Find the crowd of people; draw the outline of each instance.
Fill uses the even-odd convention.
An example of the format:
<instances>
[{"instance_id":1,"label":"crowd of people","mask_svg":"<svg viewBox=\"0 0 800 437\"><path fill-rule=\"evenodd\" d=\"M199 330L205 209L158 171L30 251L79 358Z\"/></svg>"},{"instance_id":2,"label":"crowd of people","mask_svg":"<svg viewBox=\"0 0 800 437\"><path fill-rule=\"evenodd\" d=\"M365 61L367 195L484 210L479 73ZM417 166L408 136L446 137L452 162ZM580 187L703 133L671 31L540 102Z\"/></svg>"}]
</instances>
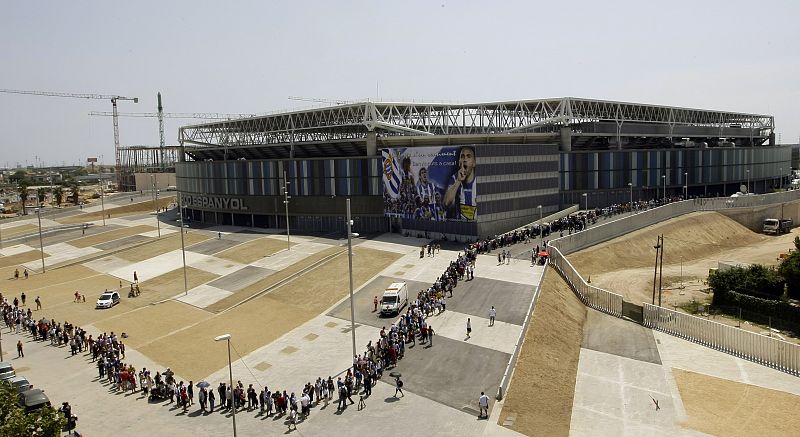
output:
<instances>
[{"instance_id":1,"label":"crowd of people","mask_svg":"<svg viewBox=\"0 0 800 437\"><path fill-rule=\"evenodd\" d=\"M10 302L0 294L1 309L6 326L19 334L28 333L34 341L49 342L52 347L68 347L70 356L84 354L97 367L98 375L97 381L110 384L114 390L121 393L142 391L144 399L151 401L166 400L187 412L195 402L195 392L201 412L209 414L221 410L226 412L232 409L251 411L256 410L268 416L284 417L291 428L309 416L312 407L336 401L338 412L354 404L353 395L359 395L359 407L364 406L364 399L369 397L377 381L383 377L384 370L393 368L406 352L406 344L433 344L434 331L427 321L428 317L446 311L446 297L451 297L459 281L473 279L475 262L478 252L475 248L469 247L454 260L428 289L420 291L389 329L381 329L379 338L368 343L365 352L354 357L353 366L339 376L318 377L295 392L285 389L270 390L267 386L256 388L250 383L246 388L240 380L232 386L223 382L215 389L204 381L199 383L178 381L170 369L160 372L136 367L125 359L125 345L122 340L127 334L103 333L95 337L85 330L66 321L60 323L45 317L36 317L34 312L16 297ZM401 374L394 377L395 395L403 395Z\"/></svg>"}]
</instances>

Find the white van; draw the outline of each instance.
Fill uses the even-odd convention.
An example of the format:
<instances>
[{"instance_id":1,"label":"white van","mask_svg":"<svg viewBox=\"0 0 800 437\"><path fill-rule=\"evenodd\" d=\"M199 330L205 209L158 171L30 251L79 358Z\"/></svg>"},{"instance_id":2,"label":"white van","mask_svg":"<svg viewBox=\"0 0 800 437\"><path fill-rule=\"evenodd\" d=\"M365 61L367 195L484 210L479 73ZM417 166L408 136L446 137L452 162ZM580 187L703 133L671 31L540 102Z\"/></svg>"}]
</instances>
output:
<instances>
[{"instance_id":1,"label":"white van","mask_svg":"<svg viewBox=\"0 0 800 437\"><path fill-rule=\"evenodd\" d=\"M389 285L384 292L381 301L381 314L389 315L394 314L399 314L403 307L408 304L408 285L404 282L397 282Z\"/></svg>"}]
</instances>

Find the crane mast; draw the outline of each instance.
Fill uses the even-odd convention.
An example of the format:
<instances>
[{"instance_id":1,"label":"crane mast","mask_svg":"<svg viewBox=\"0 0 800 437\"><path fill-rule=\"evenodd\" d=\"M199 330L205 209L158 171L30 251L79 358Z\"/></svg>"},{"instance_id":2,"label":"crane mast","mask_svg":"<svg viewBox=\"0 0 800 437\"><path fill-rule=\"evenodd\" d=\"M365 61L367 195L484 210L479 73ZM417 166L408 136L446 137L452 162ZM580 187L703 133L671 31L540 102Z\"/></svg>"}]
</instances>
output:
<instances>
[{"instance_id":1,"label":"crane mast","mask_svg":"<svg viewBox=\"0 0 800 437\"><path fill-rule=\"evenodd\" d=\"M88 94L89 93L71 93L43 91L25 90L0 89L0 93L26 95L56 97L89 99L110 100L112 104L112 112L114 132L115 160L115 166L118 189L121 189L123 181L122 178L120 148L119 143L119 132L117 102L119 100L128 100L138 104L138 97L127 97L116 95Z\"/></svg>"},{"instance_id":2,"label":"crane mast","mask_svg":"<svg viewBox=\"0 0 800 437\"><path fill-rule=\"evenodd\" d=\"M160 160L161 170L164 171L165 161L165 148L164 125L164 115L161 96L160 91L158 94L158 120L159 124L160 146Z\"/></svg>"}]
</instances>

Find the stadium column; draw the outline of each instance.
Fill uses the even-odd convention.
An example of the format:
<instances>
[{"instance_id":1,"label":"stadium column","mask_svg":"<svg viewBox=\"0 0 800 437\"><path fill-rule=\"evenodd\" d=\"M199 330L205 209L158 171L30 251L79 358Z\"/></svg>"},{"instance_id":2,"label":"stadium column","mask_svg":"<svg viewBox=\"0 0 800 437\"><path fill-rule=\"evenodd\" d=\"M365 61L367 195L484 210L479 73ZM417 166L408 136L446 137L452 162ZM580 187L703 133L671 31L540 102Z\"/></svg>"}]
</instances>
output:
<instances>
[{"instance_id":1,"label":"stadium column","mask_svg":"<svg viewBox=\"0 0 800 437\"><path fill-rule=\"evenodd\" d=\"M572 131L570 127L565 126L560 128L561 147L561 151L566 152L571 152Z\"/></svg>"},{"instance_id":2,"label":"stadium column","mask_svg":"<svg viewBox=\"0 0 800 437\"><path fill-rule=\"evenodd\" d=\"M366 142L366 150L368 156L373 156L377 155L376 135L377 134L373 131L367 133Z\"/></svg>"}]
</instances>

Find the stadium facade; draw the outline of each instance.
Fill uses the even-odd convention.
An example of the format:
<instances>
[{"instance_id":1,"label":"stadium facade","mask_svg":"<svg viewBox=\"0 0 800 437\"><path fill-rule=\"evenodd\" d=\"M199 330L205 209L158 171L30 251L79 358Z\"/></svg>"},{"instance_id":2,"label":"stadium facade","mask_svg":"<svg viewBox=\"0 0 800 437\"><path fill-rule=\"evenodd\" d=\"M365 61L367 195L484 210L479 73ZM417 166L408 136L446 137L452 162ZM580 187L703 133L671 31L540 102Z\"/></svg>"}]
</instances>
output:
<instances>
[{"instance_id":1,"label":"stadium facade","mask_svg":"<svg viewBox=\"0 0 800 437\"><path fill-rule=\"evenodd\" d=\"M176 165L177 183L185 213L196 221L214 224L278 228L286 227L285 187L288 191L289 227L304 232L344 232L345 197L350 199L357 232L396 231L419 235L428 232L474 237L492 235L529 223L571 205L593 208L617 203L677 196L727 196L743 189L761 193L786 183L791 167L791 147L775 145L773 116L566 97L562 98L474 104L441 104L361 102L181 127L179 134L181 162Z\"/></svg>"}]
</instances>

